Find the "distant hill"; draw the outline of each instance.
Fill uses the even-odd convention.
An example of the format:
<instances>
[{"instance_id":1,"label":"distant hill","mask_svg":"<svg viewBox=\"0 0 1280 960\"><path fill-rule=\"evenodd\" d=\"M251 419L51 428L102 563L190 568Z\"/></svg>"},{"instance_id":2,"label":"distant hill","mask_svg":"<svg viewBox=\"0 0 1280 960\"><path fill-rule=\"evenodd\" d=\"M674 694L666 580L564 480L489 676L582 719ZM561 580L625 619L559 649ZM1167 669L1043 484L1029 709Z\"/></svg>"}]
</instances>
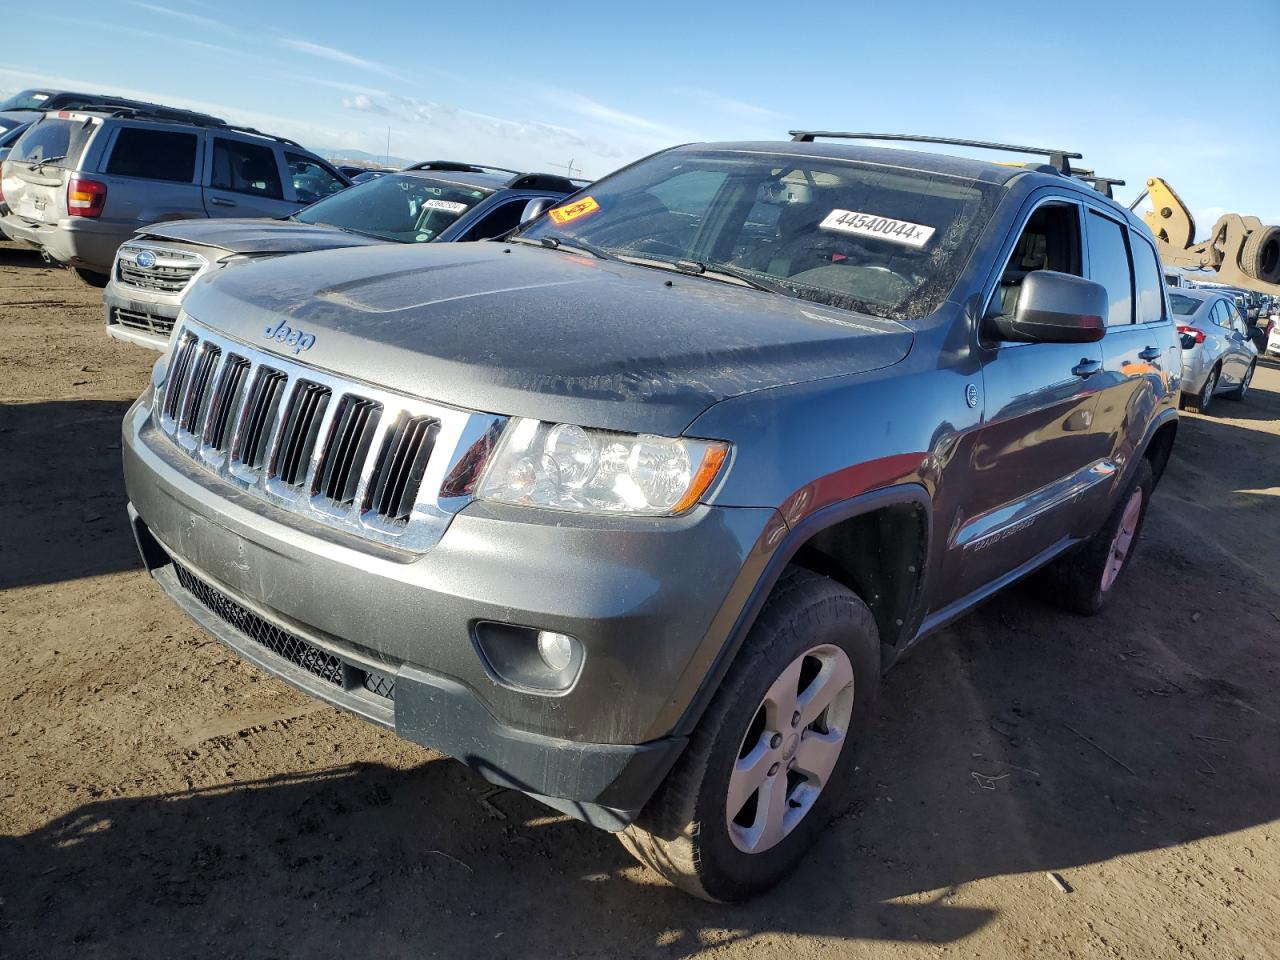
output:
<instances>
[{"instance_id":1,"label":"distant hill","mask_svg":"<svg viewBox=\"0 0 1280 960\"><path fill-rule=\"evenodd\" d=\"M388 159L385 154L375 154L355 149L327 147L316 149L316 152L329 161L336 163L349 163L353 165L380 168L388 166L395 168L401 168L409 165L412 161L401 157L393 156Z\"/></svg>"}]
</instances>

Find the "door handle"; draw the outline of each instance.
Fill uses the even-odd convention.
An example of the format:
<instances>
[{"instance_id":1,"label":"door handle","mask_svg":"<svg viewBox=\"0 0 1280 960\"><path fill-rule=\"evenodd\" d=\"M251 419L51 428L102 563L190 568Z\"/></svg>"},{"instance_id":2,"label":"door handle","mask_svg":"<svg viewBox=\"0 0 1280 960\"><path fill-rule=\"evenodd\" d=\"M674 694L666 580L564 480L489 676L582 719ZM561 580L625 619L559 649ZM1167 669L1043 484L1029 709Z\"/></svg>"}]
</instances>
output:
<instances>
[{"instance_id":1,"label":"door handle","mask_svg":"<svg viewBox=\"0 0 1280 960\"><path fill-rule=\"evenodd\" d=\"M232 207L236 206L236 202L216 196L210 198L209 202L213 205L228 207Z\"/></svg>"},{"instance_id":2,"label":"door handle","mask_svg":"<svg viewBox=\"0 0 1280 960\"><path fill-rule=\"evenodd\" d=\"M1143 361L1152 362L1159 360L1162 356L1162 352L1158 348L1149 346L1138 353L1138 357Z\"/></svg>"},{"instance_id":3,"label":"door handle","mask_svg":"<svg viewBox=\"0 0 1280 960\"><path fill-rule=\"evenodd\" d=\"M1101 371L1102 367L1101 361L1082 358L1079 364L1072 368L1072 373L1076 376L1082 378L1087 378Z\"/></svg>"}]
</instances>

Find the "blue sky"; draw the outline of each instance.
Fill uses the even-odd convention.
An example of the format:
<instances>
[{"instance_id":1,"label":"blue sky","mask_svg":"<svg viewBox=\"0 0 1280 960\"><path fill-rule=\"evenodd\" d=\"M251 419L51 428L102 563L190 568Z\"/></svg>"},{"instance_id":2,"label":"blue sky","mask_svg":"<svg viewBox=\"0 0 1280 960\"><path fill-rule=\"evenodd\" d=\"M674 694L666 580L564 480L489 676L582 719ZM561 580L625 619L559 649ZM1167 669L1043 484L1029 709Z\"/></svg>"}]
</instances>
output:
<instances>
[{"instance_id":1,"label":"blue sky","mask_svg":"<svg viewBox=\"0 0 1280 960\"><path fill-rule=\"evenodd\" d=\"M389 131L393 155L419 159L443 157L542 170L570 162L591 178L662 146L693 140L784 137L790 127L856 128L997 140L1080 150L1088 166L1138 185L1151 174L1168 178L1206 228L1223 208L1280 223L1280 0L1231 0L1206 17L1202 3L1164 2L966 4L962 2L779 4L775 2L588 4L451 4L309 0L299 3L181 0L64 0L56 5L19 4L6 12L0 92L38 84L132 94L207 110L328 151L353 148L381 154ZM1120 199L1132 199L1140 186L1119 189ZM1171 46L1161 66L1152 53Z\"/></svg>"}]
</instances>

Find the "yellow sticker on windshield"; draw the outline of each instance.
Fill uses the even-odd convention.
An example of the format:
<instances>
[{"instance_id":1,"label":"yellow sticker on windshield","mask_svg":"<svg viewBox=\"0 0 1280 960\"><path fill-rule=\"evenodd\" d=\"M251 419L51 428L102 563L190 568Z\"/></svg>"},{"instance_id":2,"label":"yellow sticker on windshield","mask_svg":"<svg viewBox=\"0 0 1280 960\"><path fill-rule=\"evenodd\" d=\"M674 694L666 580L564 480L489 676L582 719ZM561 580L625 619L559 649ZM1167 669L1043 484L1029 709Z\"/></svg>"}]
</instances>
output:
<instances>
[{"instance_id":1,"label":"yellow sticker on windshield","mask_svg":"<svg viewBox=\"0 0 1280 960\"><path fill-rule=\"evenodd\" d=\"M589 215L600 210L599 204L592 197L588 196L566 205L548 210L548 214L554 224L558 226Z\"/></svg>"}]
</instances>

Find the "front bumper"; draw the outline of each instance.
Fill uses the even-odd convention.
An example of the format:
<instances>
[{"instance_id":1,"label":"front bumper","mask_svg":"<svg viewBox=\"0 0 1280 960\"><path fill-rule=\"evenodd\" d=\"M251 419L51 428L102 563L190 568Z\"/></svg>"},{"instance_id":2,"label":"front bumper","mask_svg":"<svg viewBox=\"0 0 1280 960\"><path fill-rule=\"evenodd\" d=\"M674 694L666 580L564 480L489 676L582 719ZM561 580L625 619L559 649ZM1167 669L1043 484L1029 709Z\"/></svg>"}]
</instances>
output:
<instances>
[{"instance_id":1,"label":"front bumper","mask_svg":"<svg viewBox=\"0 0 1280 960\"><path fill-rule=\"evenodd\" d=\"M53 259L66 265L108 275L117 247L133 233L136 223L120 224L92 218L76 217L63 218L55 223L36 223L24 219L11 212L2 218L3 232L12 240L39 248Z\"/></svg>"},{"instance_id":2,"label":"front bumper","mask_svg":"<svg viewBox=\"0 0 1280 960\"><path fill-rule=\"evenodd\" d=\"M113 277L104 290L104 317L106 333L116 339L160 351L165 350L181 309L179 297L163 300L141 299L130 295L129 288L121 284Z\"/></svg>"},{"instance_id":3,"label":"front bumper","mask_svg":"<svg viewBox=\"0 0 1280 960\"><path fill-rule=\"evenodd\" d=\"M422 555L400 555L378 544L354 543L340 532L312 526L244 494L210 474L170 446L139 403L124 420L125 478L137 533L149 569L172 597L211 633L247 658L305 691L464 761L494 783L522 790L561 810L614 830L633 819L681 751L685 739L672 733L767 562L766 529L777 514L769 509L699 507L684 517L665 520L577 517L475 502L455 517L436 546ZM514 688L493 676L474 645L475 622L494 621L568 633L587 651L581 673L570 690L555 697ZM260 629L275 629L337 661L327 681L251 636ZM394 680L393 699L372 691Z\"/></svg>"}]
</instances>

